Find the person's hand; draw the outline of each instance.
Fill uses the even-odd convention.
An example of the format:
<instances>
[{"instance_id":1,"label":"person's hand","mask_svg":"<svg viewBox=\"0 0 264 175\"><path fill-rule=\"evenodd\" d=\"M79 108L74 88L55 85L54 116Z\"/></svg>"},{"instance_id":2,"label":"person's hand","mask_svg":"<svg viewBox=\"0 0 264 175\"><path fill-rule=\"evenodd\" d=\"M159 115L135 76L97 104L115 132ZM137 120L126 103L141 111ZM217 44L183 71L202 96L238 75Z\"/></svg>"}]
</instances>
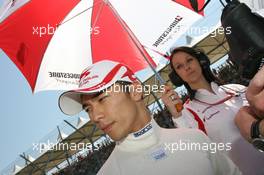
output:
<instances>
[{"instance_id":1,"label":"person's hand","mask_svg":"<svg viewBox=\"0 0 264 175\"><path fill-rule=\"evenodd\" d=\"M161 98L163 102L174 118L176 118L180 116L181 116L182 105L182 101L178 95L171 87L167 86L165 86L165 89L163 93Z\"/></svg>"},{"instance_id":2,"label":"person's hand","mask_svg":"<svg viewBox=\"0 0 264 175\"><path fill-rule=\"evenodd\" d=\"M251 126L253 122L257 120L254 116L255 116L254 112L252 110L249 106L245 106L241 108L240 108L239 112L236 114L235 119L235 123L239 129L241 134L244 138L250 142L251 142Z\"/></svg>"},{"instance_id":3,"label":"person's hand","mask_svg":"<svg viewBox=\"0 0 264 175\"><path fill-rule=\"evenodd\" d=\"M262 69L258 71L258 72L251 81L246 92L246 97L250 105L250 106L258 118L264 118L264 67L262 67Z\"/></svg>"}]
</instances>

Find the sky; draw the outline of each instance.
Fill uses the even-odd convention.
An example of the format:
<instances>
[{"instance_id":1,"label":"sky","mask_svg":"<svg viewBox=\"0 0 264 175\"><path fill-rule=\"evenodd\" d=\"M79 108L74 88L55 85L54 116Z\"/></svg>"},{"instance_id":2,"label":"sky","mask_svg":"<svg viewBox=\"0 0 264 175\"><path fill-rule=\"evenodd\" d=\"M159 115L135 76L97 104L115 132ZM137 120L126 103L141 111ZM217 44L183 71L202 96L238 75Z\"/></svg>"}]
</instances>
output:
<instances>
[{"instance_id":1,"label":"sky","mask_svg":"<svg viewBox=\"0 0 264 175\"><path fill-rule=\"evenodd\" d=\"M0 136L1 140L0 149L0 153L1 157L0 162L0 171L8 165L18 157L18 155L30 148L32 144L37 142L46 135L55 129L57 125L61 124L65 119L69 120L70 118L61 112L58 107L57 101L61 92L57 91L46 91L32 94L30 87L26 80L17 68L5 54L1 49L0 51L0 73L1 77L0 96ZM206 13L208 17L197 25L201 26L210 26L218 22L221 9L221 5L214 1L206 8ZM0 7L3 2L3 0L0 0Z\"/></svg>"}]
</instances>

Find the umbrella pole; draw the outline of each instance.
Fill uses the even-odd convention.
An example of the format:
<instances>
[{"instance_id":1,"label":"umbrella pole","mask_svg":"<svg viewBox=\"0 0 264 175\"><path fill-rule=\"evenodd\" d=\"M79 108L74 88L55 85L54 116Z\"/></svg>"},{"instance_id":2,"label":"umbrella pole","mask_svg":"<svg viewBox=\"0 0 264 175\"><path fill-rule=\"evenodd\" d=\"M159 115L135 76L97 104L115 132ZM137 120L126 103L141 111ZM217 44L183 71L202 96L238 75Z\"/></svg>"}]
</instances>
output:
<instances>
[{"instance_id":1,"label":"umbrella pole","mask_svg":"<svg viewBox=\"0 0 264 175\"><path fill-rule=\"evenodd\" d=\"M164 80L152 65L150 62L150 61L144 53L144 47L138 42L140 41L137 41L135 36L133 34L126 26L121 18L118 13L109 1L107 0L107 2L106 2L112 10L116 17L117 17L118 21L124 29L128 34L131 39L139 50L142 55L144 58L146 62L147 62L151 69L154 73L155 76L161 84L162 85L164 85L166 82ZM161 110L162 110L162 107L160 103L157 99L158 99L152 91L152 95L153 95Z\"/></svg>"},{"instance_id":2,"label":"umbrella pole","mask_svg":"<svg viewBox=\"0 0 264 175\"><path fill-rule=\"evenodd\" d=\"M144 58L146 62L147 62L151 69L154 73L155 76L162 85L164 85L166 82L164 80L152 65L150 61L144 53L143 49L144 50L145 50L143 46L138 42L140 41L137 41L135 36L134 35L126 25L122 19L119 15L118 13L112 5L108 0L105 0L108 2L106 2L112 10L117 18L118 20L118 21L124 29L128 34L131 39L139 50L140 52Z\"/></svg>"}]
</instances>

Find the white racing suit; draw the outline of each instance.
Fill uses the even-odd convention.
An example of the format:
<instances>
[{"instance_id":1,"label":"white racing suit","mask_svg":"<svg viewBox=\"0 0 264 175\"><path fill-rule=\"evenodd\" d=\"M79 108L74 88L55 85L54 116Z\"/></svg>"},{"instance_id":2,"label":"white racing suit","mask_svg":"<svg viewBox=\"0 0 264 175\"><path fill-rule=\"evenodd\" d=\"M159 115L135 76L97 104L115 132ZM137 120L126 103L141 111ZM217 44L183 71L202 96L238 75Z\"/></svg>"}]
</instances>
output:
<instances>
[{"instance_id":1,"label":"white racing suit","mask_svg":"<svg viewBox=\"0 0 264 175\"><path fill-rule=\"evenodd\" d=\"M209 138L199 130L183 128L181 129L165 129L158 126L153 119L151 122L138 132L130 134L123 140L117 143L111 155L98 173L100 175L177 175L236 175L241 174L238 169L228 157L223 154L215 153L205 148L204 150L200 149L187 150L186 148L180 150L179 146L180 142L202 144L210 144Z\"/></svg>"}]
</instances>

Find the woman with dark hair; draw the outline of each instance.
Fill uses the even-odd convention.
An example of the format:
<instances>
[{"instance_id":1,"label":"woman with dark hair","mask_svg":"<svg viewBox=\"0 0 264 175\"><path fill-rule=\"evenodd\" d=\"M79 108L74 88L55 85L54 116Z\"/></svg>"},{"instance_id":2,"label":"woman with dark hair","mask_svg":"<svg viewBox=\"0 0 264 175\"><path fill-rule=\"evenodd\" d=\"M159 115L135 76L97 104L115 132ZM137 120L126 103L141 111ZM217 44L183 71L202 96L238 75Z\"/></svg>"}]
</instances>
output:
<instances>
[{"instance_id":1,"label":"woman with dark hair","mask_svg":"<svg viewBox=\"0 0 264 175\"><path fill-rule=\"evenodd\" d=\"M202 52L198 50L192 49L194 48L184 47L178 47L173 50L170 57L170 60L172 60L174 55L180 52L181 52L181 57L182 55L186 57L186 53L190 56L187 61L189 65L193 60L194 62L199 64L193 64L197 66L197 70L201 72L203 74L196 74L196 76L200 76L201 80L203 81L198 84L205 85L210 89L209 83L214 82L216 82L218 85L223 84L215 77L210 68L210 62L206 55ZM171 70L172 68L172 73L170 74L172 82L180 85L184 85L188 92L189 96L191 100L194 98L196 92L195 88L191 88L191 82L186 82L189 80L184 81L183 78L185 77L184 75L180 76L182 68L184 68L182 64L177 64L175 68L174 69L173 61L171 61L170 64ZM193 76L190 76L191 79L195 79L197 77ZM198 62L194 61L195 58ZM200 67L201 70L199 70L199 67Z\"/></svg>"},{"instance_id":2,"label":"woman with dark hair","mask_svg":"<svg viewBox=\"0 0 264 175\"><path fill-rule=\"evenodd\" d=\"M242 106L247 105L247 101L245 97L245 93L246 87L238 84L232 84L222 85L221 81L215 77L210 68L210 62L207 56L201 51L188 47L178 47L173 50L170 59L170 63L172 71L169 76L172 82L176 86L184 85L188 92L189 98L184 104L184 109L180 112L175 111L175 104L178 103L178 97L174 90L168 87L167 86L162 98L164 103L172 114L174 123L178 127L198 128L210 137L212 141L219 145L222 144L231 146L231 149L218 149L224 151L240 169L244 175L257 175L264 174L264 168L263 164L264 160L264 155L258 151L241 136L238 129L235 125L234 120L235 115Z\"/></svg>"}]
</instances>

